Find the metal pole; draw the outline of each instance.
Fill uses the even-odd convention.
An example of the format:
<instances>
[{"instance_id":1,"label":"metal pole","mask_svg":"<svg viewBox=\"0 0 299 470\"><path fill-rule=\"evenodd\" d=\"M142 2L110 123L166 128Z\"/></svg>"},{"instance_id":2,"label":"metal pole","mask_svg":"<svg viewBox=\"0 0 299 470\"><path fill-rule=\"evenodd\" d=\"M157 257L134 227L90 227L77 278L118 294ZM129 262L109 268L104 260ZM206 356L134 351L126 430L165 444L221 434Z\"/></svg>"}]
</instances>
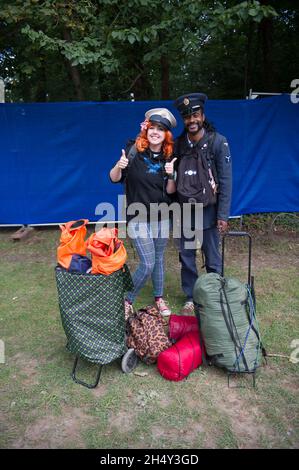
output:
<instances>
[{"instance_id":1,"label":"metal pole","mask_svg":"<svg viewBox=\"0 0 299 470\"><path fill-rule=\"evenodd\" d=\"M279 93L265 92L254 92L251 90L250 89L251 93L251 97L253 95L258 95L273 96L280 95L283 93Z\"/></svg>"}]
</instances>

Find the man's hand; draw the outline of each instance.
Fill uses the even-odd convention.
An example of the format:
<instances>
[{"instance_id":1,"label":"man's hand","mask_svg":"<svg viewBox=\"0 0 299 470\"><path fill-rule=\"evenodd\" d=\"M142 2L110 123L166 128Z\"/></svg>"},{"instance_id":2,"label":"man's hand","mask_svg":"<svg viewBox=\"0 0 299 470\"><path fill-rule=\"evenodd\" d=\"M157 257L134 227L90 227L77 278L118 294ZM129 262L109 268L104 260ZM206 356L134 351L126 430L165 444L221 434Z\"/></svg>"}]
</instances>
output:
<instances>
[{"instance_id":1,"label":"man's hand","mask_svg":"<svg viewBox=\"0 0 299 470\"><path fill-rule=\"evenodd\" d=\"M217 222L217 227L220 233L222 234L226 232L228 228L228 223L227 221L219 220Z\"/></svg>"}]
</instances>

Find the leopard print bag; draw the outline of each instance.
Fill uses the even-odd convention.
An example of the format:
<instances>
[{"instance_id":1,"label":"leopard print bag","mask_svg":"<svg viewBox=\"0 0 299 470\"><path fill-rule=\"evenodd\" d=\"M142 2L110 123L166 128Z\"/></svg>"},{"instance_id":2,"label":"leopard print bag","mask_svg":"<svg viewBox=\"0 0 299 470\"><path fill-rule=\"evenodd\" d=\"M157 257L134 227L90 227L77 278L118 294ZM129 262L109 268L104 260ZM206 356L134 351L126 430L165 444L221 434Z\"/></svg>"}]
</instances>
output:
<instances>
[{"instance_id":1,"label":"leopard print bag","mask_svg":"<svg viewBox=\"0 0 299 470\"><path fill-rule=\"evenodd\" d=\"M148 364L152 364L156 362L159 354L173 345L164 331L163 319L155 306L148 306L140 309L129 318L127 324L128 329L127 344L128 348L134 348L135 352L144 363Z\"/></svg>"}]
</instances>

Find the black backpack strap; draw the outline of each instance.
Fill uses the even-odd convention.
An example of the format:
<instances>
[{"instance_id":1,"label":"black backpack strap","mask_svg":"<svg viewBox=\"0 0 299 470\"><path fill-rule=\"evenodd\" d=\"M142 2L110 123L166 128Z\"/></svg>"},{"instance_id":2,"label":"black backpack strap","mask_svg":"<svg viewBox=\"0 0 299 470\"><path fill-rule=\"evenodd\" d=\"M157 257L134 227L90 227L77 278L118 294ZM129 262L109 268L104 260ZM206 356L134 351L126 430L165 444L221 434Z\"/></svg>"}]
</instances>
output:
<instances>
[{"instance_id":1,"label":"black backpack strap","mask_svg":"<svg viewBox=\"0 0 299 470\"><path fill-rule=\"evenodd\" d=\"M207 162L212 171L213 176L215 180L215 182L218 186L218 177L216 168L215 159L214 146L216 138L216 132L213 131L209 133L208 138L208 147L207 158L208 162Z\"/></svg>"},{"instance_id":2,"label":"black backpack strap","mask_svg":"<svg viewBox=\"0 0 299 470\"><path fill-rule=\"evenodd\" d=\"M240 339L238 333L233 317L228 300L226 293L224 284L223 283L220 293L220 301L222 313L228 330L232 340L235 348L236 358L237 358L241 355L242 360L244 364L245 370L249 372L248 364L245 357ZM224 305L223 296L225 300L228 312L228 317L227 319ZM239 353L236 353L238 349Z\"/></svg>"},{"instance_id":3,"label":"black backpack strap","mask_svg":"<svg viewBox=\"0 0 299 470\"><path fill-rule=\"evenodd\" d=\"M221 309L225 323L231 339L233 343L234 344L236 357L238 356L238 349L240 353L240 345L238 344L234 335L232 326L230 323L228 318L227 317L224 304L223 295L222 291L220 291L220 303Z\"/></svg>"},{"instance_id":4,"label":"black backpack strap","mask_svg":"<svg viewBox=\"0 0 299 470\"><path fill-rule=\"evenodd\" d=\"M136 147L135 140L129 140L126 146L126 151L125 151L127 159L129 160L128 166L123 170L125 173L125 175L127 175L127 172L131 165L134 159L138 152L137 148ZM123 182L126 189L127 182L126 179L126 176L125 177L123 180Z\"/></svg>"},{"instance_id":5,"label":"black backpack strap","mask_svg":"<svg viewBox=\"0 0 299 470\"><path fill-rule=\"evenodd\" d=\"M132 165L131 164L138 152L135 142L133 142L133 143L129 149L129 151L127 153L127 158L129 161L129 162L128 166Z\"/></svg>"},{"instance_id":6,"label":"black backpack strap","mask_svg":"<svg viewBox=\"0 0 299 470\"><path fill-rule=\"evenodd\" d=\"M174 144L173 153L173 157L177 157L180 160L182 156L182 153L184 153L184 147L186 144L186 138L185 134L181 134L175 141Z\"/></svg>"},{"instance_id":7,"label":"black backpack strap","mask_svg":"<svg viewBox=\"0 0 299 470\"><path fill-rule=\"evenodd\" d=\"M251 328L255 334L260 345L260 349L262 353L262 355L265 359L266 361L267 353L267 352L261 340L260 335L258 331L254 326L255 325L251 325ZM245 307L246 312L248 321L249 325L250 323L250 308L248 300L249 294L248 294ZM249 287L253 303L254 309L255 310L255 295L253 285L250 289L250 285ZM255 315L255 311L254 312L254 317Z\"/></svg>"}]
</instances>

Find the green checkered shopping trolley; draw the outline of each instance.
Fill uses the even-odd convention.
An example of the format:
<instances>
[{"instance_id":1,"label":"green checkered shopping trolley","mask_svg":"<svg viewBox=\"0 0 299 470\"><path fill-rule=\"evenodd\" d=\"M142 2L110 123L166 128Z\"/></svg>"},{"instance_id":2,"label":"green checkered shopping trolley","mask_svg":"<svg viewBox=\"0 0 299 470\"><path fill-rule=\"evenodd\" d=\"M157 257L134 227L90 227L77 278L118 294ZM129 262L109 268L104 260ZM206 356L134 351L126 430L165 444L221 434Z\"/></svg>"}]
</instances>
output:
<instances>
[{"instance_id":1,"label":"green checkered shopping trolley","mask_svg":"<svg viewBox=\"0 0 299 470\"><path fill-rule=\"evenodd\" d=\"M76 355L72 371L72 377L75 382L90 388L95 388L98 384L103 366L125 355L127 351L125 336L126 334L124 312L124 293L134 288L128 266L125 266L109 275L73 273L57 266L55 272L58 294L59 306L63 328L67 338L66 350ZM89 384L80 380L76 376L76 370L79 358L99 365L95 383ZM135 359L131 354L130 360L134 362L129 365L131 370L136 366ZM126 372L131 371L126 368Z\"/></svg>"}]
</instances>

